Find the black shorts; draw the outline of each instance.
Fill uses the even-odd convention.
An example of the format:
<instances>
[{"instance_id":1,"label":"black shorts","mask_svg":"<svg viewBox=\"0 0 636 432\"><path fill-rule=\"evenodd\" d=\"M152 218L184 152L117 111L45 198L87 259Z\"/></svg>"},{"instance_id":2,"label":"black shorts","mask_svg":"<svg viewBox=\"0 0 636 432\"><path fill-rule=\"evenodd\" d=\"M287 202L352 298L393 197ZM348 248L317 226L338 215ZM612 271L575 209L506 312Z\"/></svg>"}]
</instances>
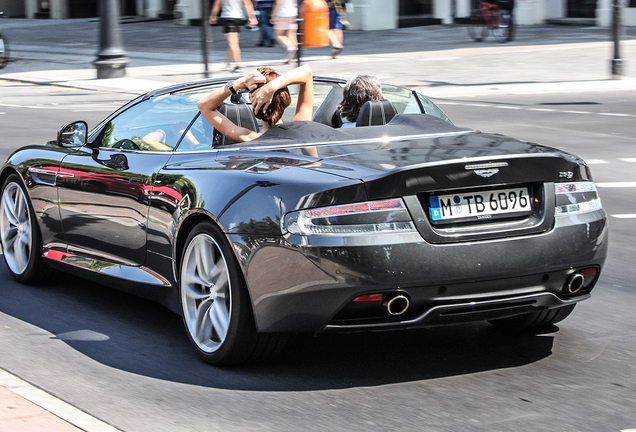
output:
<instances>
[{"instance_id":1,"label":"black shorts","mask_svg":"<svg viewBox=\"0 0 636 432\"><path fill-rule=\"evenodd\" d=\"M248 20L242 19L224 18L219 19L219 24L223 26L225 34L230 33L240 33L240 28L246 24Z\"/></svg>"}]
</instances>

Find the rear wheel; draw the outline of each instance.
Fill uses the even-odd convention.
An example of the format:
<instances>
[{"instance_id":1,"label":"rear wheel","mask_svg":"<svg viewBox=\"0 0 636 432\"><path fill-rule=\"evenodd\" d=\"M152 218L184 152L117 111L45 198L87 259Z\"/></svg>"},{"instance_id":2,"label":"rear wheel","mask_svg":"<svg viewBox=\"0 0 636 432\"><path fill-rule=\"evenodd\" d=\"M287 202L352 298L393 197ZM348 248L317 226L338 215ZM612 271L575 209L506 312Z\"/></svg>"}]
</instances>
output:
<instances>
[{"instance_id":1,"label":"rear wheel","mask_svg":"<svg viewBox=\"0 0 636 432\"><path fill-rule=\"evenodd\" d=\"M250 361L263 360L279 353L285 345L286 335L270 334L257 334L250 301L244 279L237 262L221 230L215 225L209 222L203 222L196 226L187 239L181 262L180 283L181 302L184 322L190 341L204 360L215 365L230 365Z\"/></svg>"},{"instance_id":2,"label":"rear wheel","mask_svg":"<svg viewBox=\"0 0 636 432\"><path fill-rule=\"evenodd\" d=\"M472 14L467 28L470 37L474 40L478 42L483 40L487 37L488 27L487 22L479 10L475 10Z\"/></svg>"},{"instance_id":3,"label":"rear wheel","mask_svg":"<svg viewBox=\"0 0 636 432\"><path fill-rule=\"evenodd\" d=\"M490 321L491 324L500 329L509 331L537 329L550 326L550 325L558 323L568 317L575 308L575 304L564 306L557 308L528 313Z\"/></svg>"},{"instance_id":4,"label":"rear wheel","mask_svg":"<svg viewBox=\"0 0 636 432\"><path fill-rule=\"evenodd\" d=\"M498 41L502 43L507 42L512 40L512 33L513 29L512 24L512 17L509 11L501 10L497 19L496 20L496 25L493 31L495 37Z\"/></svg>"},{"instance_id":5,"label":"rear wheel","mask_svg":"<svg viewBox=\"0 0 636 432\"><path fill-rule=\"evenodd\" d=\"M9 51L8 44L2 35L1 33L0 35L0 69L4 68L7 63L8 63L9 57Z\"/></svg>"},{"instance_id":6,"label":"rear wheel","mask_svg":"<svg viewBox=\"0 0 636 432\"><path fill-rule=\"evenodd\" d=\"M20 283L31 284L42 282L50 273L51 269L44 261L42 257L42 241L35 217L34 211L29 201L27 192L22 184L20 177L16 174L11 174L3 184L0 206L0 240L2 244L4 259L14 279Z\"/></svg>"}]
</instances>

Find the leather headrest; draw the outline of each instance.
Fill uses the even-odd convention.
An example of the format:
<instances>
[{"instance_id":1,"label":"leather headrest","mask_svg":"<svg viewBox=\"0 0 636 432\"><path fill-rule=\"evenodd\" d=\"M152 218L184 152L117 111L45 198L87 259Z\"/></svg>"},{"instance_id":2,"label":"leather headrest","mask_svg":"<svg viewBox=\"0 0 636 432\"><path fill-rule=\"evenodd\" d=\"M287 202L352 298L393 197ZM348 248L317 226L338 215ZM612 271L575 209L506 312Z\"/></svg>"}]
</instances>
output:
<instances>
[{"instance_id":1,"label":"leather headrest","mask_svg":"<svg viewBox=\"0 0 636 432\"><path fill-rule=\"evenodd\" d=\"M356 122L356 127L362 126L385 125L397 114L397 111L391 102L384 99L385 100L372 101L368 101L362 106Z\"/></svg>"},{"instance_id":2,"label":"leather headrest","mask_svg":"<svg viewBox=\"0 0 636 432\"><path fill-rule=\"evenodd\" d=\"M240 104L225 104L218 108L220 113L224 115L235 124L240 127L246 128L256 132L260 130L256 119L250 106L241 102ZM234 141L226 137L217 131L215 131L213 141L213 146L220 146L234 143Z\"/></svg>"}]
</instances>

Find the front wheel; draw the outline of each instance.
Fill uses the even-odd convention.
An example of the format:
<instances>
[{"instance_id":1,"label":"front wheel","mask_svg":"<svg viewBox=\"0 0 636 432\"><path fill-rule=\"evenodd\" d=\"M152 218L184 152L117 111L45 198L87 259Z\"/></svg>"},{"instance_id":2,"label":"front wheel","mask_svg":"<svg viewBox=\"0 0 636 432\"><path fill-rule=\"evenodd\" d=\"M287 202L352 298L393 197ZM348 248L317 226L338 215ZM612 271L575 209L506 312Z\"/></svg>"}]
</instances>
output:
<instances>
[{"instance_id":1,"label":"front wheel","mask_svg":"<svg viewBox=\"0 0 636 432\"><path fill-rule=\"evenodd\" d=\"M230 365L269 358L279 353L284 346L286 339L285 335L269 334L258 334L256 330L247 288L237 261L221 230L210 222L202 222L194 228L188 237L182 257L180 276L180 290L183 318L189 339L199 354L205 361L217 365Z\"/></svg>"},{"instance_id":2,"label":"front wheel","mask_svg":"<svg viewBox=\"0 0 636 432\"><path fill-rule=\"evenodd\" d=\"M569 316L575 308L576 304L572 304L566 306L518 315L500 319L491 320L490 323L501 330L511 331L530 330L544 328L557 323L563 320Z\"/></svg>"},{"instance_id":3,"label":"front wheel","mask_svg":"<svg viewBox=\"0 0 636 432\"><path fill-rule=\"evenodd\" d=\"M485 39L487 35L488 29L487 23L485 19L479 10L477 10L472 13L467 29L470 37L475 41L479 42Z\"/></svg>"},{"instance_id":4,"label":"front wheel","mask_svg":"<svg viewBox=\"0 0 636 432\"><path fill-rule=\"evenodd\" d=\"M20 283L31 284L42 282L49 275L51 270L42 258L42 242L34 212L20 178L17 174L11 174L3 184L0 206L0 238L3 249L3 256L13 278Z\"/></svg>"}]
</instances>

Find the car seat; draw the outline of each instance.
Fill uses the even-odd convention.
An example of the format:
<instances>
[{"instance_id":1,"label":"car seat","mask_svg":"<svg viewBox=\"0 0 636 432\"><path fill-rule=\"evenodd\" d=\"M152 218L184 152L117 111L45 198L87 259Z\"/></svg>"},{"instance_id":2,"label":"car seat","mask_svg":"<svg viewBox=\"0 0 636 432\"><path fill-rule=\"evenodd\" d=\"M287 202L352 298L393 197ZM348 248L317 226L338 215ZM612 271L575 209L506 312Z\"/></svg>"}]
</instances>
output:
<instances>
[{"instance_id":1,"label":"car seat","mask_svg":"<svg viewBox=\"0 0 636 432\"><path fill-rule=\"evenodd\" d=\"M384 125L388 123L394 116L398 114L396 109L389 100L383 99L384 100L368 101L361 107L356 123L356 127L365 126Z\"/></svg>"},{"instance_id":2,"label":"car seat","mask_svg":"<svg viewBox=\"0 0 636 432\"><path fill-rule=\"evenodd\" d=\"M254 115L250 105L242 103L237 104L225 104L219 107L219 112L224 115L235 124L240 127L246 128L256 132L260 130L257 120ZM217 130L215 129L213 139L213 147L231 144L234 144L234 141L223 135Z\"/></svg>"}]
</instances>

